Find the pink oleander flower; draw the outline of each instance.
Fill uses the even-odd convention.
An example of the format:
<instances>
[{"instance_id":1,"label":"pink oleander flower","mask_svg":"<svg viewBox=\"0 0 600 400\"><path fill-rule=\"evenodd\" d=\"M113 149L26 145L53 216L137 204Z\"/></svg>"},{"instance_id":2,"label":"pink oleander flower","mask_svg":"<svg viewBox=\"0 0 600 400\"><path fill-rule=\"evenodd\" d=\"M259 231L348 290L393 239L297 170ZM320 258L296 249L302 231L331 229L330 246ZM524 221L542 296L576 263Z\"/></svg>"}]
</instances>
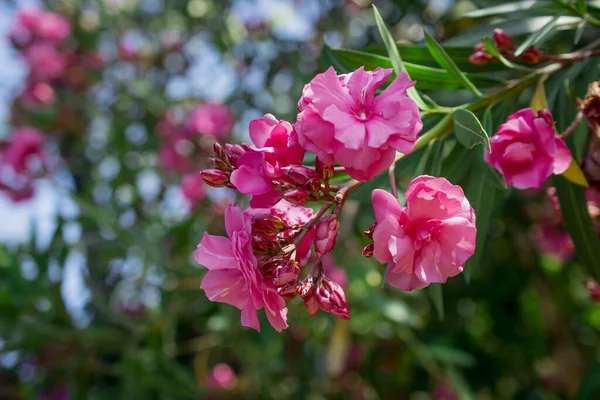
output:
<instances>
[{"instance_id":1,"label":"pink oleander flower","mask_svg":"<svg viewBox=\"0 0 600 400\"><path fill-rule=\"evenodd\" d=\"M270 114L266 114L264 117L251 121L249 125L250 138L255 146L242 154L237 161L237 168L231 175L231 181L241 193L254 195L250 205L256 208L268 207L276 203L281 197L281 193L273 188L273 179L284 178L288 175L296 176L304 174L304 183L311 178L307 168L301 166L304 155L304 149L299 145L296 133L292 125L286 121L280 121Z\"/></svg>"},{"instance_id":2,"label":"pink oleander flower","mask_svg":"<svg viewBox=\"0 0 600 400\"><path fill-rule=\"evenodd\" d=\"M10 166L15 173L20 174L26 174L30 172L32 161L44 162L46 155L44 150L45 140L43 133L34 128L28 127L24 127L18 129L13 132L9 140L3 148L0 154L0 165Z\"/></svg>"},{"instance_id":3,"label":"pink oleander flower","mask_svg":"<svg viewBox=\"0 0 600 400\"><path fill-rule=\"evenodd\" d=\"M569 259L572 255L574 251L574 245L569 235L566 231L549 224L543 224L535 227L532 234L534 240L540 253L553 256L563 262Z\"/></svg>"},{"instance_id":4,"label":"pink oleander flower","mask_svg":"<svg viewBox=\"0 0 600 400\"><path fill-rule=\"evenodd\" d=\"M24 90L21 95L21 98L25 103L33 105L50 105L54 103L56 99L56 93L53 87L47 83L43 82L29 82Z\"/></svg>"},{"instance_id":5,"label":"pink oleander flower","mask_svg":"<svg viewBox=\"0 0 600 400\"><path fill-rule=\"evenodd\" d=\"M206 385L211 388L216 389L230 390L234 389L237 385L237 378L235 373L229 365L224 363L221 363L214 366L209 372L206 378Z\"/></svg>"},{"instance_id":6,"label":"pink oleander flower","mask_svg":"<svg viewBox=\"0 0 600 400\"><path fill-rule=\"evenodd\" d=\"M260 332L257 310L264 308L268 319L272 326L278 331L288 327L287 322L287 310L285 301L277 292L275 288L268 285L264 281L258 266L258 262L252 251L252 231L251 216L245 214L239 207L231 205L225 210L225 226L228 238L210 235L205 233L194 254L195 261L209 269L200 286L211 301L227 303L241 309L241 322L243 326L251 327Z\"/></svg>"},{"instance_id":7,"label":"pink oleander flower","mask_svg":"<svg viewBox=\"0 0 600 400\"><path fill-rule=\"evenodd\" d=\"M43 15L36 28L36 31L40 38L57 43L65 39L70 34L72 29L70 21L62 15L50 12L43 13Z\"/></svg>"},{"instance_id":8,"label":"pink oleander flower","mask_svg":"<svg viewBox=\"0 0 600 400\"><path fill-rule=\"evenodd\" d=\"M37 81L46 81L59 78L64 75L67 67L67 62L66 57L51 44L47 43L34 43L26 48L24 51L24 56L30 69L30 73L33 79Z\"/></svg>"},{"instance_id":9,"label":"pink oleander flower","mask_svg":"<svg viewBox=\"0 0 600 400\"><path fill-rule=\"evenodd\" d=\"M53 42L58 43L65 39L71 32L72 27L68 19L58 14L50 12L46 12L39 8L23 9L17 14L16 23L13 27L10 35L13 40L20 44L24 44L36 38Z\"/></svg>"},{"instance_id":10,"label":"pink oleander flower","mask_svg":"<svg viewBox=\"0 0 600 400\"><path fill-rule=\"evenodd\" d=\"M197 106L194 111L191 112L187 119L187 126L189 130L197 134L210 135L219 138L225 138L230 132L234 123L234 119L229 108L225 104L209 103L205 103Z\"/></svg>"},{"instance_id":11,"label":"pink oleander flower","mask_svg":"<svg viewBox=\"0 0 600 400\"><path fill-rule=\"evenodd\" d=\"M182 193L191 208L195 208L197 204L205 198L206 194L204 185L204 181L200 173L195 173L193 174L187 175L182 179L181 188Z\"/></svg>"},{"instance_id":12,"label":"pink oleander flower","mask_svg":"<svg viewBox=\"0 0 600 400\"><path fill-rule=\"evenodd\" d=\"M161 143L158 153L158 164L164 169L180 173L184 173L192 171L197 167L192 157L193 153L193 144L183 137L174 137L166 140Z\"/></svg>"},{"instance_id":13,"label":"pink oleander flower","mask_svg":"<svg viewBox=\"0 0 600 400\"><path fill-rule=\"evenodd\" d=\"M452 184L445 179L428 176L419 176L410 183L405 193L407 207L401 207L395 197L389 193L378 189L372 192L372 200L376 221L372 236L374 244L373 257L382 263L387 263L386 280L393 286L402 290L410 291L422 288L432 283L445 283L447 279L460 273L469 257L474 254L476 233L474 212L460 187Z\"/></svg>"},{"instance_id":14,"label":"pink oleander flower","mask_svg":"<svg viewBox=\"0 0 600 400\"><path fill-rule=\"evenodd\" d=\"M307 150L317 154L320 160L326 164L337 163L345 167L350 176L359 180L370 180L392 165L396 152L409 153L413 151L414 145L422 126L418 108L415 102L407 97L406 91L416 84L403 72L379 95L375 96L376 91L385 84L392 73L391 69L378 68L372 71L365 71L363 66L352 73L338 76L332 67L325 72L317 75L304 89L298 104L300 111L295 125L300 145Z\"/></svg>"},{"instance_id":15,"label":"pink oleander flower","mask_svg":"<svg viewBox=\"0 0 600 400\"><path fill-rule=\"evenodd\" d=\"M531 108L526 108L508 117L508 121L501 125L497 134L490 138L491 152L485 152L485 160L505 177L506 183L519 189L539 188L551 174L560 174L566 171L572 159L570 152L561 138L557 137L553 125L553 120L551 115L546 109L537 113Z\"/></svg>"}]
</instances>

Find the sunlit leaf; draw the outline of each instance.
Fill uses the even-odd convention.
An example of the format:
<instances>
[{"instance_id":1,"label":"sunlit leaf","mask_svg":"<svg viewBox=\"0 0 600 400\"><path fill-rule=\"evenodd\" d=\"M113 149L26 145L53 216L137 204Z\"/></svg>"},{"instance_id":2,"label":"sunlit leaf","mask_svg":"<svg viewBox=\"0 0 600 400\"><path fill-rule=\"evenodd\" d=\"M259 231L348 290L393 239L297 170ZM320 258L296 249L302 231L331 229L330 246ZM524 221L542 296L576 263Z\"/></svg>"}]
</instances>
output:
<instances>
[{"instance_id":1,"label":"sunlit leaf","mask_svg":"<svg viewBox=\"0 0 600 400\"><path fill-rule=\"evenodd\" d=\"M443 68L466 88L479 97L483 95L477 88L465 75L456 65L440 44L431 36L427 30L424 30L425 39L428 47L432 55L439 65Z\"/></svg>"},{"instance_id":2,"label":"sunlit leaf","mask_svg":"<svg viewBox=\"0 0 600 400\"><path fill-rule=\"evenodd\" d=\"M548 102L545 91L544 84L544 79L539 79L536 89L532 97L530 107L536 112L544 109L548 109Z\"/></svg>"},{"instance_id":3,"label":"sunlit leaf","mask_svg":"<svg viewBox=\"0 0 600 400\"><path fill-rule=\"evenodd\" d=\"M589 187L589 184L585 176L578 163L573 159L567 170L561 175L570 181L578 185L585 187Z\"/></svg>"},{"instance_id":4,"label":"sunlit leaf","mask_svg":"<svg viewBox=\"0 0 600 400\"><path fill-rule=\"evenodd\" d=\"M561 15L557 15L554 17L538 31L532 34L524 41L518 46L515 52L515 56L519 56L525 52L529 48L533 47L544 39L548 33L550 33L558 21Z\"/></svg>"}]
</instances>

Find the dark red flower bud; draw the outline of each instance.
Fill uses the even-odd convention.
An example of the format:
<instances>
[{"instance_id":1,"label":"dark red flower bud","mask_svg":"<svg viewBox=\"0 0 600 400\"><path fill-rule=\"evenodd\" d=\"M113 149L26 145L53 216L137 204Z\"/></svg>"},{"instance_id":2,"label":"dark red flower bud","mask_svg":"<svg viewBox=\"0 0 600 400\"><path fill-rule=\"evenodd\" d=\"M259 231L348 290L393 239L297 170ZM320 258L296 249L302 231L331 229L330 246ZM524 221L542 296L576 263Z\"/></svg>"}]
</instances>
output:
<instances>
[{"instance_id":1,"label":"dark red flower bud","mask_svg":"<svg viewBox=\"0 0 600 400\"><path fill-rule=\"evenodd\" d=\"M299 286L298 292L302 297L308 312L311 316L315 316L319 310L320 307L316 297L316 293L313 287L306 283ZM305 289L308 287L308 290Z\"/></svg>"},{"instance_id":2,"label":"dark red flower bud","mask_svg":"<svg viewBox=\"0 0 600 400\"><path fill-rule=\"evenodd\" d=\"M232 167L237 168L237 162L240 156L245 152L244 148L240 145L226 144L226 154L227 160Z\"/></svg>"},{"instance_id":3,"label":"dark red flower bud","mask_svg":"<svg viewBox=\"0 0 600 400\"><path fill-rule=\"evenodd\" d=\"M527 50L518 58L525 61L530 64L535 64L539 63L543 60L544 56L542 51L536 48L531 48Z\"/></svg>"},{"instance_id":4,"label":"dark red flower bud","mask_svg":"<svg viewBox=\"0 0 600 400\"><path fill-rule=\"evenodd\" d=\"M217 187L223 187L229 184L229 176L226 172L216 169L207 169L202 171L201 171L200 175L206 184L210 186Z\"/></svg>"},{"instance_id":5,"label":"dark red flower bud","mask_svg":"<svg viewBox=\"0 0 600 400\"><path fill-rule=\"evenodd\" d=\"M261 216L257 217L253 220L252 229L254 234L261 234L266 236L271 237L275 236L286 228L286 226L282 219L276 216L268 214Z\"/></svg>"},{"instance_id":6,"label":"dark red flower bud","mask_svg":"<svg viewBox=\"0 0 600 400\"><path fill-rule=\"evenodd\" d=\"M364 247L362 251L362 255L367 258L369 258L373 257L374 248L374 244L372 243Z\"/></svg>"},{"instance_id":7,"label":"dark red flower bud","mask_svg":"<svg viewBox=\"0 0 600 400\"><path fill-rule=\"evenodd\" d=\"M298 186L302 186L306 185L309 180L316 177L316 173L311 169L307 167L300 165L291 165L280 169L283 174L283 180L294 185Z\"/></svg>"},{"instance_id":8,"label":"dark red flower bud","mask_svg":"<svg viewBox=\"0 0 600 400\"><path fill-rule=\"evenodd\" d=\"M371 240L372 240L372 236L376 226L377 226L377 222L375 220L371 225L369 229L363 232L366 237Z\"/></svg>"},{"instance_id":9,"label":"dark red flower bud","mask_svg":"<svg viewBox=\"0 0 600 400\"><path fill-rule=\"evenodd\" d=\"M512 51L514 48L513 38L501 29L495 29L493 35L495 44L499 51Z\"/></svg>"},{"instance_id":10,"label":"dark red flower bud","mask_svg":"<svg viewBox=\"0 0 600 400\"><path fill-rule=\"evenodd\" d=\"M494 61L494 57L487 53L488 52L479 51L474 52L469 58L469 62L474 65L481 66L489 64L493 59Z\"/></svg>"},{"instance_id":11,"label":"dark red flower bud","mask_svg":"<svg viewBox=\"0 0 600 400\"><path fill-rule=\"evenodd\" d=\"M226 155L226 152L222 145L221 145L217 142L215 142L213 146L214 151L216 156L221 159L224 159Z\"/></svg>"},{"instance_id":12,"label":"dark red flower bud","mask_svg":"<svg viewBox=\"0 0 600 400\"><path fill-rule=\"evenodd\" d=\"M289 202L295 205L304 205L306 202L306 200L309 195L305 190L297 189L299 190L294 190L287 192L283 195L283 198Z\"/></svg>"},{"instance_id":13,"label":"dark red flower bud","mask_svg":"<svg viewBox=\"0 0 600 400\"><path fill-rule=\"evenodd\" d=\"M344 291L343 290L340 285L326 278L323 278L316 290L315 293L316 300L321 309L343 319L348 320L350 319L349 315L349 311Z\"/></svg>"}]
</instances>

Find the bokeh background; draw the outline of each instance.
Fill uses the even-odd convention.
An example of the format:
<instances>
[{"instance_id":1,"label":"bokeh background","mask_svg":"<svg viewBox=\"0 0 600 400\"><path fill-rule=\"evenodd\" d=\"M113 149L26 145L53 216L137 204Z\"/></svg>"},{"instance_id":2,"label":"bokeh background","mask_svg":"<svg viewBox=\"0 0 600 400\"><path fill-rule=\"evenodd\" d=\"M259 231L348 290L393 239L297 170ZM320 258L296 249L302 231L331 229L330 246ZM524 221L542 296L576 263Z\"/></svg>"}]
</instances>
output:
<instances>
[{"instance_id":1,"label":"bokeh background","mask_svg":"<svg viewBox=\"0 0 600 400\"><path fill-rule=\"evenodd\" d=\"M58 0L39 2L2 0L0 7L0 133L7 143L17 127L32 126L45 134L44 164L25 194L0 190L0 399L312 399L598 399L600 310L583 283L588 278L576 261L563 227L547 224L555 210L550 198L539 192L506 192L504 206L496 208L490 225L486 256L468 284L463 277L452 278L444 288L445 316L440 319L426 293L402 293L383 284L383 265L359 255L366 240L359 235L373 222L368 190L358 190L343 211L340 239L327 267L345 286L352 320L343 322L324 312L310 318L298 298L289 305L289 329L279 334L265 324L261 333L240 326L238 311L229 306L210 302L198 287L205 270L193 262L192 254L204 231L222 231L222 213L232 193L226 189L185 189L185 179L203 168L215 137L187 137L194 111L207 104L227 110L220 124L231 127L217 139L232 142L246 141L248 121L268 113L293 122L303 85L326 66L321 57L323 43L333 48L382 48L369 0ZM468 11L502 2L460 0L374 1L398 41L422 43L422 26L451 44L471 47L498 25L521 38L541 26L539 16L520 15L481 23L463 17ZM50 69L43 56L36 66L11 38L19 9L38 7L64 15L74 28L63 48L77 55L50 89L28 97L36 71ZM569 50L573 36L555 35L545 46L558 52ZM436 98L455 104L462 92L439 92ZM598 79L597 63L586 64L587 82ZM411 178L411 165L400 171L405 183ZM595 39L592 29L583 35L583 43ZM585 81L576 94L585 94ZM504 112L516 108L517 98Z\"/></svg>"}]
</instances>

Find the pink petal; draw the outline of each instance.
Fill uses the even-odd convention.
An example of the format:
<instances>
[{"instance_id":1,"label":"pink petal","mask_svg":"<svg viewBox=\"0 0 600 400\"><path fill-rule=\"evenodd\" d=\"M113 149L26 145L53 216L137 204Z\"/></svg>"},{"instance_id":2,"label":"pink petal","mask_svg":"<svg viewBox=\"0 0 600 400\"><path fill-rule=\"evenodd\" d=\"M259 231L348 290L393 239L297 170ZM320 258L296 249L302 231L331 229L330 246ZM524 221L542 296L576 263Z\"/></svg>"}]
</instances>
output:
<instances>
[{"instance_id":1,"label":"pink petal","mask_svg":"<svg viewBox=\"0 0 600 400\"><path fill-rule=\"evenodd\" d=\"M233 205L229 205L225 211L225 223L226 231L229 237L233 239L234 233L242 231L249 230L250 228L246 220L242 210L238 207Z\"/></svg>"},{"instance_id":2,"label":"pink petal","mask_svg":"<svg viewBox=\"0 0 600 400\"><path fill-rule=\"evenodd\" d=\"M414 274L398 273L393 272L389 266L386 271L385 278L388 283L392 286L404 291L411 291L420 289L428 286L428 283L423 282L418 279Z\"/></svg>"},{"instance_id":3,"label":"pink petal","mask_svg":"<svg viewBox=\"0 0 600 400\"><path fill-rule=\"evenodd\" d=\"M324 110L323 117L324 120L332 123L335 127L335 138L342 143L349 149L359 149L365 145L366 133L365 124L346 112L341 110L334 105L331 105Z\"/></svg>"},{"instance_id":4,"label":"pink petal","mask_svg":"<svg viewBox=\"0 0 600 400\"><path fill-rule=\"evenodd\" d=\"M570 151L562 139L557 137L555 138L556 144L556 153L554 158L553 169L553 174L561 174L565 172L568 168L572 161L573 157Z\"/></svg>"},{"instance_id":5,"label":"pink petal","mask_svg":"<svg viewBox=\"0 0 600 400\"><path fill-rule=\"evenodd\" d=\"M248 298L247 302L242 309L241 316L241 322L242 326L254 328L256 330L260 332L260 324L258 318L257 311L251 298Z\"/></svg>"},{"instance_id":6,"label":"pink petal","mask_svg":"<svg viewBox=\"0 0 600 400\"><path fill-rule=\"evenodd\" d=\"M194 253L194 258L197 263L204 266L210 270L215 270L227 268L237 268L237 262L233 254L231 247L231 241L225 237L211 235L205 232L202 239Z\"/></svg>"},{"instance_id":7,"label":"pink petal","mask_svg":"<svg viewBox=\"0 0 600 400\"><path fill-rule=\"evenodd\" d=\"M395 264L392 270L395 273L413 273L414 267L414 261L415 253L414 244L410 237L406 236L402 237L392 236L388 242L389 250Z\"/></svg>"},{"instance_id":8,"label":"pink petal","mask_svg":"<svg viewBox=\"0 0 600 400\"><path fill-rule=\"evenodd\" d=\"M402 209L397 199L390 193L380 189L375 189L372 193L372 202L376 220L378 222L384 221L387 216L399 217L402 213Z\"/></svg>"},{"instance_id":9,"label":"pink petal","mask_svg":"<svg viewBox=\"0 0 600 400\"><path fill-rule=\"evenodd\" d=\"M208 272L203 279L200 288L204 290L210 301L226 303L241 309L248 300L248 292L244 289L245 281L244 277L240 271L236 269L223 269L219 270L213 270Z\"/></svg>"},{"instance_id":10,"label":"pink petal","mask_svg":"<svg viewBox=\"0 0 600 400\"><path fill-rule=\"evenodd\" d=\"M389 243L392 236L402 235L399 224L396 218L392 216L382 221L379 221L373 233L373 238L374 248L373 255L376 260L383 264L393 261L393 257L390 251Z\"/></svg>"},{"instance_id":11,"label":"pink petal","mask_svg":"<svg viewBox=\"0 0 600 400\"><path fill-rule=\"evenodd\" d=\"M269 137L273 127L277 125L278 121L272 114L266 114L264 117L252 120L249 125L249 134L252 141L256 146L260 148L265 147L265 143Z\"/></svg>"},{"instance_id":12,"label":"pink petal","mask_svg":"<svg viewBox=\"0 0 600 400\"><path fill-rule=\"evenodd\" d=\"M268 290L264 293L265 301L265 309L266 315L270 323L276 331L280 332L284 329L288 327L287 321L287 314L288 310L285 306L286 304L285 300L280 296L273 290Z\"/></svg>"}]
</instances>

